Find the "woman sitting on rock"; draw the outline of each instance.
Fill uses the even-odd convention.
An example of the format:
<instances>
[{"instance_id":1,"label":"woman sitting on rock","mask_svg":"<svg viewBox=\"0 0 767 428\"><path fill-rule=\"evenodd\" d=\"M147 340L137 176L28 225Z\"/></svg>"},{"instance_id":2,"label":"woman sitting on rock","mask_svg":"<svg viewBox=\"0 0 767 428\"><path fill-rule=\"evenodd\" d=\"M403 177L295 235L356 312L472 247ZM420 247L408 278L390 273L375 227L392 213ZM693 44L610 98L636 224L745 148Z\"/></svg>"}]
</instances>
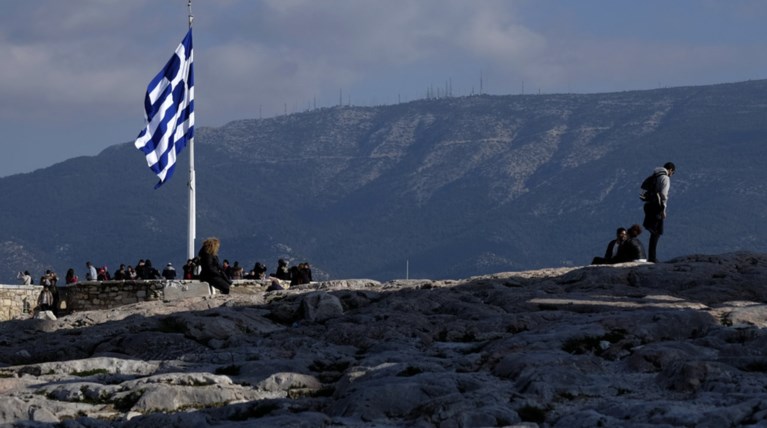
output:
<instances>
[{"instance_id":1,"label":"woman sitting on rock","mask_svg":"<svg viewBox=\"0 0 767 428\"><path fill-rule=\"evenodd\" d=\"M199 256L201 268L200 276L200 280L206 282L211 286L217 289L223 294L229 294L230 286L232 282L225 273L219 262L218 253L220 246L219 238L211 237L204 241L198 254Z\"/></svg>"}]
</instances>

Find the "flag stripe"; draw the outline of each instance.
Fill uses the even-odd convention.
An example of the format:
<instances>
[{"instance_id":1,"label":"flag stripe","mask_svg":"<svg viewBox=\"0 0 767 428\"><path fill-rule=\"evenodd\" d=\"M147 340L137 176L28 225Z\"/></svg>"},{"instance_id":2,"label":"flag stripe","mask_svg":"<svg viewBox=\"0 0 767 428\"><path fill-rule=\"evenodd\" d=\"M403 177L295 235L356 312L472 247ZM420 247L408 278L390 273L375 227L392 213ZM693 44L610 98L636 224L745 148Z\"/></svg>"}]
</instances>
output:
<instances>
[{"instance_id":1,"label":"flag stripe","mask_svg":"<svg viewBox=\"0 0 767 428\"><path fill-rule=\"evenodd\" d=\"M144 103L146 126L139 134L134 144L145 156L147 164L160 180L154 187L159 187L172 177L177 156L194 136L194 87L192 33L191 27L185 37L163 69L154 77L147 87Z\"/></svg>"}]
</instances>

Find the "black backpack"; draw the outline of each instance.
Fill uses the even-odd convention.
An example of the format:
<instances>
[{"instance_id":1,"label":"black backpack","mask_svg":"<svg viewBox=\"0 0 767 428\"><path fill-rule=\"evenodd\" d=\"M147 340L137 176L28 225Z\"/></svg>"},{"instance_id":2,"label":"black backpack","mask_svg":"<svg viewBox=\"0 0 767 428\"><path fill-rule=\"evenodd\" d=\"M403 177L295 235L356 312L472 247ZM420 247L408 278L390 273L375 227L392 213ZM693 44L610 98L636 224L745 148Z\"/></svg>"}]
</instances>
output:
<instances>
[{"instance_id":1,"label":"black backpack","mask_svg":"<svg viewBox=\"0 0 767 428\"><path fill-rule=\"evenodd\" d=\"M645 202L650 201L651 197L659 192L656 188L657 180L659 176L668 174L664 171L660 171L652 174L645 179L642 183L640 187L640 192L639 199Z\"/></svg>"}]
</instances>

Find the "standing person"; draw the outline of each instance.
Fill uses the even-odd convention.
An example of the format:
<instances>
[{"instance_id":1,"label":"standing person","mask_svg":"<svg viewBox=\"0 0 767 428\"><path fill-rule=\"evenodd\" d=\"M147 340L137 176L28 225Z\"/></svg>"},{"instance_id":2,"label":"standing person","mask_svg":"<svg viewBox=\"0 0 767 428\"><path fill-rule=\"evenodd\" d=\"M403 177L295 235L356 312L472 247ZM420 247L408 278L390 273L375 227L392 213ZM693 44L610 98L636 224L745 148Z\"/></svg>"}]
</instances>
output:
<instances>
[{"instance_id":1,"label":"standing person","mask_svg":"<svg viewBox=\"0 0 767 428\"><path fill-rule=\"evenodd\" d=\"M231 267L229 261L226 259L225 258L222 264L222 268L223 272L227 275L227 277L231 279L232 277Z\"/></svg>"},{"instance_id":2,"label":"standing person","mask_svg":"<svg viewBox=\"0 0 767 428\"><path fill-rule=\"evenodd\" d=\"M613 262L619 251L620 246L626 241L627 237L627 230L623 227L619 227L616 231L616 239L610 241L606 249L604 257L594 257L591 264L609 264Z\"/></svg>"},{"instance_id":3,"label":"standing person","mask_svg":"<svg viewBox=\"0 0 767 428\"><path fill-rule=\"evenodd\" d=\"M25 272L18 272L17 277L17 278L21 280L22 285L31 285L33 281L32 282L32 278L31 274L27 271L23 271Z\"/></svg>"},{"instance_id":4,"label":"standing person","mask_svg":"<svg viewBox=\"0 0 767 428\"><path fill-rule=\"evenodd\" d=\"M186 263L183 267L183 279L188 280L190 280L194 278L195 263L194 263L193 259L188 259Z\"/></svg>"},{"instance_id":5,"label":"standing person","mask_svg":"<svg viewBox=\"0 0 767 428\"><path fill-rule=\"evenodd\" d=\"M230 286L232 282L226 274L220 264L218 256L218 252L220 248L220 242L218 238L210 237L203 242L198 254L200 261L201 270L200 275L200 280L206 282L211 286L221 291L222 294L229 294Z\"/></svg>"},{"instance_id":6,"label":"standing person","mask_svg":"<svg viewBox=\"0 0 767 428\"><path fill-rule=\"evenodd\" d=\"M50 285L45 285L43 289L39 294L37 302L39 311L52 311L54 307L54 296Z\"/></svg>"},{"instance_id":7,"label":"standing person","mask_svg":"<svg viewBox=\"0 0 767 428\"><path fill-rule=\"evenodd\" d=\"M193 270L193 279L199 279L202 269L200 260L199 256L193 258L194 269Z\"/></svg>"},{"instance_id":8,"label":"standing person","mask_svg":"<svg viewBox=\"0 0 767 428\"><path fill-rule=\"evenodd\" d=\"M661 167L657 167L653 172L654 182L654 188L649 192L644 205L644 218L643 225L650 234L648 253L648 262L657 263L657 247L658 241L664 230L664 221L667 216L667 207L668 195L670 187L670 177L674 175L676 168L673 162L668 162Z\"/></svg>"},{"instance_id":9,"label":"standing person","mask_svg":"<svg viewBox=\"0 0 767 428\"><path fill-rule=\"evenodd\" d=\"M96 269L89 260L86 263L87 272L86 275L86 280L89 281L96 281L98 277L98 275Z\"/></svg>"},{"instance_id":10,"label":"standing person","mask_svg":"<svg viewBox=\"0 0 767 428\"><path fill-rule=\"evenodd\" d=\"M45 276L48 282L52 287L56 287L58 279L58 277L56 273L51 270L46 270Z\"/></svg>"}]
</instances>

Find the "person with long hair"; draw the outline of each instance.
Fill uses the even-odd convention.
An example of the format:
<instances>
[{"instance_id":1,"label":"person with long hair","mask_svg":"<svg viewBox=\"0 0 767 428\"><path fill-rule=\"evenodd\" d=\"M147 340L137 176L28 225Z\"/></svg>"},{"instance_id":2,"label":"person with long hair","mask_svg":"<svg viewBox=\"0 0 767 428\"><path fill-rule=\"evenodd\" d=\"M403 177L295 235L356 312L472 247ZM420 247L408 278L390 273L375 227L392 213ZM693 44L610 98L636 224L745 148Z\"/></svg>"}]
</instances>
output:
<instances>
[{"instance_id":1,"label":"person with long hair","mask_svg":"<svg viewBox=\"0 0 767 428\"><path fill-rule=\"evenodd\" d=\"M65 283L68 284L74 284L79 282L79 279L75 272L74 268L69 268L66 274L65 279Z\"/></svg>"},{"instance_id":2,"label":"person with long hair","mask_svg":"<svg viewBox=\"0 0 767 428\"><path fill-rule=\"evenodd\" d=\"M200 280L206 282L211 286L217 289L223 294L229 294L231 281L224 271L219 261L218 254L220 247L220 239L211 237L203 241L203 242L198 254L200 261L201 270L200 275Z\"/></svg>"}]
</instances>

